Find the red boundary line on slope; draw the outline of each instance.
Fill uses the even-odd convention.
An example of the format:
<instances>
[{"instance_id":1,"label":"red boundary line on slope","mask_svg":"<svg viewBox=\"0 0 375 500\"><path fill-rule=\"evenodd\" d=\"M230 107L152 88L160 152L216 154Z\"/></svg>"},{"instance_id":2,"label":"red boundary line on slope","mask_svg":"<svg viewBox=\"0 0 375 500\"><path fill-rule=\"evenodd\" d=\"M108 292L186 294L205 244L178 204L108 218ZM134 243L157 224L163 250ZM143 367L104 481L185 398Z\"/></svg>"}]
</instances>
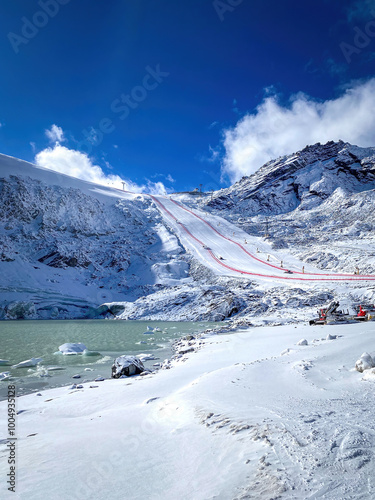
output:
<instances>
[{"instance_id":1,"label":"red boundary line on slope","mask_svg":"<svg viewBox=\"0 0 375 500\"><path fill-rule=\"evenodd\" d=\"M170 200L182 209L189 212L193 215L201 220L219 235L223 238L235 244L241 248L244 252L255 260L260 262L270 267L275 268L279 270L285 270L285 269L272 264L268 262L258 258L246 250L241 244L222 234L214 227L207 221L195 213L191 210L185 207L181 204L170 198ZM338 273L334 274L328 273L312 273L308 272L304 273L297 271L293 271L293 274L317 275L320 276L332 276L355 277L359 275L343 273ZM361 278L355 278L359 280L368 277L375 280L375 275L361 275Z\"/></svg>"},{"instance_id":2,"label":"red boundary line on slope","mask_svg":"<svg viewBox=\"0 0 375 500\"><path fill-rule=\"evenodd\" d=\"M238 273L267 278L301 281L338 281L342 282L351 281L370 281L375 280L375 276L367 277L351 277L344 275L346 277L330 278L312 278L292 277L268 275L243 271L225 264L215 256L211 250L207 250L211 257L222 266ZM157 203L161 206L166 213L174 220L178 220L154 195L148 195ZM224 236L203 219L189 210L181 206L180 208L187 210L207 224L221 236L243 248L240 244ZM205 245L197 238L182 224L180 225L190 237L203 246ZM178 206L180 205L173 200L170 200ZM324 276L332 276L330 275L323 275ZM331 275L334 276L341 276L339 275ZM277 268L281 270L284 268ZM254 257L257 260L262 261ZM246 253L248 253L244 248Z\"/></svg>"}]
</instances>

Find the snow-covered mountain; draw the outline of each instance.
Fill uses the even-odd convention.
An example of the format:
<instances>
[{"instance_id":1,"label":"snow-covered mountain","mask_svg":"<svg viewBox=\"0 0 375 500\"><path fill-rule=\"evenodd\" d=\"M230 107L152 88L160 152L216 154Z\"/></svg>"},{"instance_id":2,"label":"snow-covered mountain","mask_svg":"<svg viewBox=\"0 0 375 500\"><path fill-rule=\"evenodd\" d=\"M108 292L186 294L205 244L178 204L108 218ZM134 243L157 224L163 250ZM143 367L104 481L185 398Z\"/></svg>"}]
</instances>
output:
<instances>
[{"instance_id":1,"label":"snow-covered mountain","mask_svg":"<svg viewBox=\"0 0 375 500\"><path fill-rule=\"evenodd\" d=\"M333 282L330 278L319 282L319 272L353 273L358 266L361 274L375 274L374 228L375 176L375 148L364 149L339 142L307 147L298 153L267 163L257 173L210 197L177 195L167 198L133 194L69 177L0 154L0 318L62 318L118 316L124 319L222 320L228 318L255 322L258 314L267 315L272 322L309 317L316 306L335 297L349 301L374 300L374 281ZM302 266L318 278L310 282L300 274ZM282 262L296 273L293 277L284 276ZM264 254L253 258L256 250Z\"/></svg>"},{"instance_id":2,"label":"snow-covered mountain","mask_svg":"<svg viewBox=\"0 0 375 500\"><path fill-rule=\"evenodd\" d=\"M254 174L248 177L244 177L239 181L229 188L218 191L208 205L219 209L232 208L249 216L261 215L277 215L291 212L295 209L308 210L318 207L333 194L338 195L359 193L370 190L375 189L375 148L360 148L341 141L335 142L331 141L324 145L319 143L312 146L306 146L302 151L270 161L264 165Z\"/></svg>"},{"instance_id":3,"label":"snow-covered mountain","mask_svg":"<svg viewBox=\"0 0 375 500\"><path fill-rule=\"evenodd\" d=\"M255 174L243 178L228 189L218 190L207 203L209 210L235 223L251 234L268 237L274 248L285 248L304 262L313 263L323 269L354 271L358 267L362 273L375 273L374 231L375 227L375 148L362 148L338 141L308 146L299 152L270 161L260 168Z\"/></svg>"},{"instance_id":4,"label":"snow-covered mountain","mask_svg":"<svg viewBox=\"0 0 375 500\"><path fill-rule=\"evenodd\" d=\"M96 313L94 308L107 301L133 300L163 286L182 284L186 281L188 265L184 259L185 252L174 235L162 224L160 215L150 198L100 186L36 167L28 163L0 155L0 230L1 234L0 251L0 318L83 317Z\"/></svg>"}]
</instances>

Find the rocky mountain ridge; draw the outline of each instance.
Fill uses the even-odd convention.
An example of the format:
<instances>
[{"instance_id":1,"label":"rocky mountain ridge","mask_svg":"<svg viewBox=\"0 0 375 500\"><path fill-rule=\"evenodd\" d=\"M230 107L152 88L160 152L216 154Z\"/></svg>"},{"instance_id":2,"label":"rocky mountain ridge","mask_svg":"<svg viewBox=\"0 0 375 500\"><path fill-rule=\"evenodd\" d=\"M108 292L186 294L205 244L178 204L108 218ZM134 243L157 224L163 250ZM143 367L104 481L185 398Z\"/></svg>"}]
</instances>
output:
<instances>
[{"instance_id":1,"label":"rocky mountain ridge","mask_svg":"<svg viewBox=\"0 0 375 500\"><path fill-rule=\"evenodd\" d=\"M245 177L227 189L223 189L215 193L207 205L216 210L232 208L237 213L244 213L248 216L263 215L277 215L290 212L296 209L307 210L317 207L339 188L350 193L360 192L375 188L375 148L360 148L341 141L337 142L331 141L324 145L318 144L307 146L299 152L276 159L265 164L253 175Z\"/></svg>"}]
</instances>

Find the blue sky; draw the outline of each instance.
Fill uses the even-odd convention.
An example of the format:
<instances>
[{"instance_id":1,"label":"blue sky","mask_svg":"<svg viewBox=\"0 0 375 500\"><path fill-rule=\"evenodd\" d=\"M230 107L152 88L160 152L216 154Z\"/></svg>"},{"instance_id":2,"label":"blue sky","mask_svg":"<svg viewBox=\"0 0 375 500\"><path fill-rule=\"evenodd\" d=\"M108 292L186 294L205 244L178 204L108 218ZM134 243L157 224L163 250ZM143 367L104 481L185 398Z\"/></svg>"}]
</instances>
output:
<instances>
[{"instance_id":1,"label":"blue sky","mask_svg":"<svg viewBox=\"0 0 375 500\"><path fill-rule=\"evenodd\" d=\"M288 0L190 0L184 3L173 0L3 0L0 7L0 152L63 171L94 178L127 179L146 190L159 181L170 190L189 190L201 183L205 189L218 189L255 170L271 157L293 152L308 143L342 138L362 146L375 145L374 123L375 5L374 0L306 0L299 2Z\"/></svg>"}]
</instances>

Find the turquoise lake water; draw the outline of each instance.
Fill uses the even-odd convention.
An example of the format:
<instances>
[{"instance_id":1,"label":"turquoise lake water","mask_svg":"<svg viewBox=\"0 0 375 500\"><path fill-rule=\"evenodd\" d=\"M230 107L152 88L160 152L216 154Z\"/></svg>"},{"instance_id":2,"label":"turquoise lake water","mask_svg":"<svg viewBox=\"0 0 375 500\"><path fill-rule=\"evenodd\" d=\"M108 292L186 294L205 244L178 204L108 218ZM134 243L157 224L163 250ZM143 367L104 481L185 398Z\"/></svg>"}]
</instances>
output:
<instances>
[{"instance_id":1,"label":"turquoise lake water","mask_svg":"<svg viewBox=\"0 0 375 500\"><path fill-rule=\"evenodd\" d=\"M45 320L41 321L0 321L0 359L9 360L9 364L13 365L33 357L44 359L38 367L16 369L9 366L0 366L0 372L11 371L11 382L15 384L19 395L50 388L93 380L98 376L110 379L113 360L118 356L128 354L152 353L158 360L144 362L149 367L171 356L170 344L173 340L188 334L201 332L206 329L218 327L222 323L202 322L121 321L111 320ZM56 353L59 346L68 342L81 342L86 345L88 350L101 353L95 356L64 356ZM6 398L8 381L0 381L0 399ZM162 330L151 334L145 334L148 326ZM46 371L51 367L58 367L62 370ZM81 375L81 379L72 379L75 374Z\"/></svg>"}]
</instances>

